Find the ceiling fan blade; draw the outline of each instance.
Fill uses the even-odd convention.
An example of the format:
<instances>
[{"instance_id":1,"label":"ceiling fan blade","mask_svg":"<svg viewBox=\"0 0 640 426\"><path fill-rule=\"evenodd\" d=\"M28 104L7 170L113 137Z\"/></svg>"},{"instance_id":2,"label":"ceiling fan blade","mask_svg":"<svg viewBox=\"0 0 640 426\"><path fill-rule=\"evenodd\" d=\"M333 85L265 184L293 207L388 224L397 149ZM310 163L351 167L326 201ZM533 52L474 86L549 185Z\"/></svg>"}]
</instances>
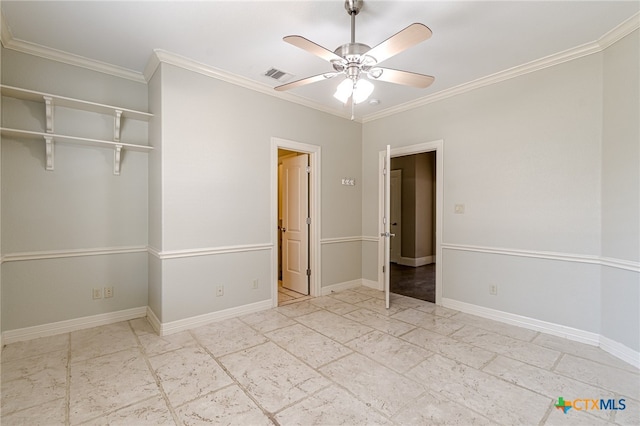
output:
<instances>
[{"instance_id":1,"label":"ceiling fan blade","mask_svg":"<svg viewBox=\"0 0 640 426\"><path fill-rule=\"evenodd\" d=\"M407 27L376 46L369 50L365 55L372 57L379 63L415 45L430 38L432 36L432 32L426 25L419 23L413 23Z\"/></svg>"},{"instance_id":2,"label":"ceiling fan blade","mask_svg":"<svg viewBox=\"0 0 640 426\"><path fill-rule=\"evenodd\" d=\"M386 68L375 67L376 73L381 71L381 75L375 77L369 72L369 78L373 80L383 81L398 84L421 88L425 88L429 86L434 82L435 78L432 76L410 72L397 70Z\"/></svg>"},{"instance_id":3,"label":"ceiling fan blade","mask_svg":"<svg viewBox=\"0 0 640 426\"><path fill-rule=\"evenodd\" d=\"M275 87L275 91L284 91L299 87L305 85L328 79L334 77L338 73L323 73L325 74L320 74L295 81L282 85Z\"/></svg>"},{"instance_id":4,"label":"ceiling fan blade","mask_svg":"<svg viewBox=\"0 0 640 426\"><path fill-rule=\"evenodd\" d=\"M295 35L283 37L284 41L302 49L329 62L336 61L340 62L344 62L343 58L331 51L301 36Z\"/></svg>"}]
</instances>

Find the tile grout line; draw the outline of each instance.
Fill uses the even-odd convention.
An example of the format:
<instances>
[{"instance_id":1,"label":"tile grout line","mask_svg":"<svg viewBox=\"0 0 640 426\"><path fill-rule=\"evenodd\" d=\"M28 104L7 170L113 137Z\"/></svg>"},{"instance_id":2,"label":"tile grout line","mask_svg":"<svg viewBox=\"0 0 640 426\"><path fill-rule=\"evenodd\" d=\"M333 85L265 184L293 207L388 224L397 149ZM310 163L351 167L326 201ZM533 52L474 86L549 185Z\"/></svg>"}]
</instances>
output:
<instances>
[{"instance_id":1,"label":"tile grout line","mask_svg":"<svg viewBox=\"0 0 640 426\"><path fill-rule=\"evenodd\" d=\"M550 405L547 409L545 413L542 418L538 424L540 426L544 426L547 422L549 417L553 411L554 406L554 402L552 401Z\"/></svg>"},{"instance_id":2,"label":"tile grout line","mask_svg":"<svg viewBox=\"0 0 640 426\"><path fill-rule=\"evenodd\" d=\"M366 326L373 329L361 336L356 337L344 343L339 342L333 338L322 333L296 320L299 317L287 317L288 319L293 320L296 324L314 332L351 351L350 353L341 356L317 367L314 367L282 346L277 342L268 337L265 333L254 329L258 333L264 337L269 341L297 360L307 366L317 374L326 379L329 383L328 385L321 388L311 394L307 395L300 399L293 402L273 413L273 418L269 417L276 425L280 425L274 417L278 414L289 408L294 406L311 397L327 389L332 386L336 386L342 389L356 399L387 419L391 420L391 416L388 416L378 410L369 403L362 400L350 391L321 372L320 369L325 366L354 354L366 355L354 350L345 344L365 335L378 331L372 327ZM322 311L344 318L344 314L342 315L329 311L326 309L315 305L318 309L307 314L300 315L300 317ZM266 342L239 350L235 353L261 345L265 344ZM336 299L339 302L355 306L351 303ZM288 326L284 326L277 329L271 330L268 332L277 331ZM345 318L361 325L365 325L358 321ZM249 394L239 382L238 386L242 388L245 393ZM371 359L374 363L381 365L378 361ZM235 382L237 380L228 372L226 373L230 375ZM258 402L254 401L260 408L262 408ZM242 321L245 324L253 329L250 325ZM263 412L268 413L264 409Z\"/></svg>"},{"instance_id":3,"label":"tile grout line","mask_svg":"<svg viewBox=\"0 0 640 426\"><path fill-rule=\"evenodd\" d=\"M163 399L172 417L175 424L178 425L182 424L175 411L175 410L162 386L162 383L159 377L156 373L151 364L145 348L142 344L137 333L135 331L131 322L132 321L127 321L130 329L133 334L136 341L138 345L138 349L143 358L146 365L150 373L154 379L159 392Z\"/></svg>"},{"instance_id":4,"label":"tile grout line","mask_svg":"<svg viewBox=\"0 0 640 426\"><path fill-rule=\"evenodd\" d=\"M498 353L493 359L494 359L500 356L525 364L537 369L543 370L556 375L562 377L593 387L602 391L610 393L614 395L618 395L616 391L609 390L592 383L583 382L573 377L554 371L555 366L559 363L561 358L564 357L565 353L561 352L553 367L547 369L524 362ZM489 372L484 371L484 369L489 363L482 368L481 371L505 382L513 385L546 398L551 398L551 405L548 411L542 419L539 425L544 425L553 410L555 402L554 397L543 393L540 391L529 388L501 377ZM604 421L613 422L613 418L614 414L613 413L609 415L611 418ZM588 415L592 416L589 412ZM594 417L594 419L599 417Z\"/></svg>"},{"instance_id":5,"label":"tile grout line","mask_svg":"<svg viewBox=\"0 0 640 426\"><path fill-rule=\"evenodd\" d=\"M373 330L342 343L300 322L299 324L325 337L350 350L351 352L328 362L316 368L310 367L323 377L330 381L333 385L339 387L348 393L357 400L361 402L379 414L393 422L393 417L397 416L403 409L407 407L413 402L419 400L424 394L428 392L428 388L420 382L409 377L404 373L399 372L391 368L361 352L350 347L346 344L367 335L377 332L396 338L418 348L426 350L417 345L394 336L387 332L379 330L369 325L357 320L345 317L349 313L343 314L337 314L321 307L320 309L370 328ZM362 400L348 389L328 377L320 371L321 368L355 354L357 354L366 358L374 363L391 371L402 377L408 378L423 388L423 392L403 405L391 415L386 415L374 407L369 403ZM335 298L332 298L344 303L349 304L360 309L370 311L377 315L383 315L366 307L357 306L359 305ZM418 327L413 324L405 323L415 327L403 334L406 334ZM435 353L429 350L429 354L425 359L430 357ZM393 319L390 315L386 319ZM371 297L365 300L376 299ZM418 366L424 359L416 364ZM396 313L406 310L402 309ZM284 348L287 353L291 353Z\"/></svg>"},{"instance_id":6,"label":"tile grout line","mask_svg":"<svg viewBox=\"0 0 640 426\"><path fill-rule=\"evenodd\" d=\"M557 358L554 363L549 370L549 371L559 374L558 370L557 372L557 367L560 363L563 358L565 357L566 353L562 352L560 352L560 354Z\"/></svg>"},{"instance_id":7,"label":"tile grout line","mask_svg":"<svg viewBox=\"0 0 640 426\"><path fill-rule=\"evenodd\" d=\"M145 398L141 400L134 401L126 405L115 408L100 414L92 418L85 419L81 423L77 423L78 426L90 424L95 421L103 418L109 415L114 414L118 412L131 407L137 404L148 401L157 397L157 395L153 395Z\"/></svg>"},{"instance_id":8,"label":"tile grout line","mask_svg":"<svg viewBox=\"0 0 640 426\"><path fill-rule=\"evenodd\" d=\"M366 406L385 418L391 420L391 416L388 416L380 411L369 403L364 401L350 390L339 383L336 382L321 371L319 370L328 365L341 360L355 354L360 354L347 347L347 349L351 350L351 353L346 354L319 366L315 368L309 365L310 368L319 375L327 380L330 384L292 404L278 411L278 414L288 408L289 408L333 386L339 388L350 395L355 399L366 405ZM343 346L345 346L326 336L324 336ZM283 348L288 353L292 355L290 352ZM315 330L308 328L313 331Z\"/></svg>"},{"instance_id":9,"label":"tile grout line","mask_svg":"<svg viewBox=\"0 0 640 426\"><path fill-rule=\"evenodd\" d=\"M212 359L244 394L250 399L275 426L280 426L275 417L274 413L271 413L264 408L237 379L224 365L199 339L189 328L188 332L196 342ZM266 342L262 342L262 343L227 354L221 356L225 356L236 353L265 344ZM221 389L211 392L214 393ZM229 385L224 388L231 386L233 385ZM263 335L263 337L267 337Z\"/></svg>"}]
</instances>

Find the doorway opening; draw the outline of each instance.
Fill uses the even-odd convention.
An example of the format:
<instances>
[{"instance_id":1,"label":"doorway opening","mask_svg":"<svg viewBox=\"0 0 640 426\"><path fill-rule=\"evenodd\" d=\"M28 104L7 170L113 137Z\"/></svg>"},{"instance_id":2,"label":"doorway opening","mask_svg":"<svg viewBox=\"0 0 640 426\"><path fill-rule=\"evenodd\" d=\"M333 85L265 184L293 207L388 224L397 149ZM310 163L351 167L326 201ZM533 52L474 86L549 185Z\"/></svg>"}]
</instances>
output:
<instances>
[{"instance_id":1,"label":"doorway opening","mask_svg":"<svg viewBox=\"0 0 640 426\"><path fill-rule=\"evenodd\" d=\"M394 236L390 241L390 292L435 303L436 256L435 219L436 213L436 151L392 157L390 164L391 181L390 190L390 210L391 232Z\"/></svg>"},{"instance_id":2,"label":"doorway opening","mask_svg":"<svg viewBox=\"0 0 640 426\"><path fill-rule=\"evenodd\" d=\"M271 185L272 214L271 215L273 248L272 253L273 268L272 283L272 306L276 306L301 301L318 295L320 282L320 253L319 246L320 224L319 206L320 160L320 147L276 138L272 138L271 143L272 164Z\"/></svg>"},{"instance_id":3,"label":"doorway opening","mask_svg":"<svg viewBox=\"0 0 640 426\"><path fill-rule=\"evenodd\" d=\"M278 149L278 305L280 306L310 298L310 261L309 238L310 223L309 200L309 154L283 149Z\"/></svg>"},{"instance_id":4,"label":"doorway opening","mask_svg":"<svg viewBox=\"0 0 640 426\"><path fill-rule=\"evenodd\" d=\"M389 148L379 153L379 219L381 238L378 250L378 279L379 287L389 294L392 274L399 273L401 279L411 280L434 280L434 297L429 294L429 298L440 306L443 292L442 262L443 208L443 190L444 162L443 141L439 140L400 148ZM432 189L432 194L422 199L435 198L433 209L429 208L430 216L424 223L430 223L433 230L431 239L423 239L421 244L430 243L434 249L432 254L426 254L423 249L416 251L405 250L406 246L416 248L415 231L410 235L401 228L415 225L415 223L402 223L403 209L402 200L398 201L397 192L403 193L401 175L406 172L392 173L394 160L403 158L425 153L435 157L425 157L430 162L435 178ZM424 206L418 208L421 212L415 216L424 218ZM387 157L389 161L389 173L386 175ZM393 248L396 233L400 237ZM427 166L422 173L431 174ZM417 212L415 204L409 209ZM417 161L421 157L416 156L411 161ZM390 217L386 223L385 212ZM396 192L395 200L390 199ZM396 183L392 184L394 177Z\"/></svg>"}]
</instances>

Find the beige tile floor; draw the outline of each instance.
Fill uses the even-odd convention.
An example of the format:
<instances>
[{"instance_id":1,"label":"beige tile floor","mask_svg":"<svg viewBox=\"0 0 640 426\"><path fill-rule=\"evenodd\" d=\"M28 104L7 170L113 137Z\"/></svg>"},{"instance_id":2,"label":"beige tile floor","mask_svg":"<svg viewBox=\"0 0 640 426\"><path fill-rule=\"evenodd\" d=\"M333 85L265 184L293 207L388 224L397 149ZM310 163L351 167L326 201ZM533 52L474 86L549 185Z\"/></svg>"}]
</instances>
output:
<instances>
[{"instance_id":1,"label":"beige tile floor","mask_svg":"<svg viewBox=\"0 0 640 426\"><path fill-rule=\"evenodd\" d=\"M278 302L279 306L285 305L298 302L303 300L307 300L312 297L287 289L282 286L282 281L279 281L278 290Z\"/></svg>"},{"instance_id":2,"label":"beige tile floor","mask_svg":"<svg viewBox=\"0 0 640 426\"><path fill-rule=\"evenodd\" d=\"M145 318L9 345L2 350L2 425L42 425L83 424L99 425L226 424L249 425L384 425L388 424L417 425L437 424L464 425L556 425L640 424L640 371L597 348L454 311L417 300L394 295L392 310L384 310L381 292L362 287L160 337L155 334ZM626 410L560 411L553 406L560 396L567 399L626 399Z\"/></svg>"}]
</instances>

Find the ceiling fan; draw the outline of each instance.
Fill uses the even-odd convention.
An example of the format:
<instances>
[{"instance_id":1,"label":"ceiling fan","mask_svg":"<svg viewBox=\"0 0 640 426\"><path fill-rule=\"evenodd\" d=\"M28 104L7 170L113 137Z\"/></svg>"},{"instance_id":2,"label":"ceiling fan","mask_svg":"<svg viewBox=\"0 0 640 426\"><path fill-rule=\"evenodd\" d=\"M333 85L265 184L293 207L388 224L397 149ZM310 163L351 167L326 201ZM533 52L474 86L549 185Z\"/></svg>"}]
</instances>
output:
<instances>
[{"instance_id":1,"label":"ceiling fan","mask_svg":"<svg viewBox=\"0 0 640 426\"><path fill-rule=\"evenodd\" d=\"M380 67L379 63L431 37L432 33L428 27L420 23L414 23L372 48L365 44L355 42L355 18L362 8L363 0L345 0L345 8L351 18L351 41L331 51L299 35L292 35L284 37L284 41L315 55L331 63L334 71L309 77L275 87L276 91L283 91L342 75L346 76L344 81L339 84L334 96L346 105L351 99L352 111L354 105L362 102L368 98L372 92L374 87L369 80L395 83L424 89L433 83L434 77L422 74Z\"/></svg>"}]
</instances>

